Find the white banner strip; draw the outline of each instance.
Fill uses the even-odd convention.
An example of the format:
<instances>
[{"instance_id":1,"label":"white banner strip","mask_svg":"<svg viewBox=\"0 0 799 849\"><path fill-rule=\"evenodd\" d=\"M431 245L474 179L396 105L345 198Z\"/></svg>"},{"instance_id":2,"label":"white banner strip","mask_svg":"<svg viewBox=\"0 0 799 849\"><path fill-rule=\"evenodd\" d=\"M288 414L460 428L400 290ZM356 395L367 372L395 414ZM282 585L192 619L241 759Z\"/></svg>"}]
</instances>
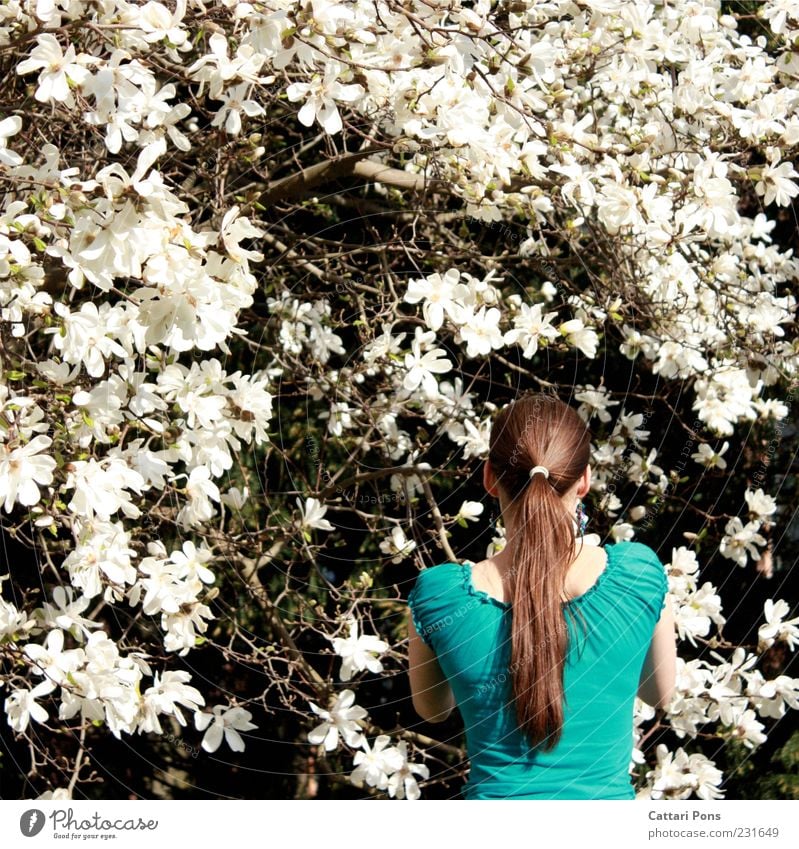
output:
<instances>
[{"instance_id":1,"label":"white banner strip","mask_svg":"<svg viewBox=\"0 0 799 849\"><path fill-rule=\"evenodd\" d=\"M449 846L462 837L467 846L495 847L500 840L512 838L517 829L523 846L612 846L616 849L739 847L766 849L799 846L798 807L790 801L606 801L423 801L413 804L387 800L341 801L242 800L226 801L78 801L24 800L0 802L2 822L2 847L40 847L80 842L125 847L173 846L200 849L211 847L253 846L257 849L363 845L376 845L383 849L406 849L414 845L434 845L444 839Z\"/></svg>"}]
</instances>

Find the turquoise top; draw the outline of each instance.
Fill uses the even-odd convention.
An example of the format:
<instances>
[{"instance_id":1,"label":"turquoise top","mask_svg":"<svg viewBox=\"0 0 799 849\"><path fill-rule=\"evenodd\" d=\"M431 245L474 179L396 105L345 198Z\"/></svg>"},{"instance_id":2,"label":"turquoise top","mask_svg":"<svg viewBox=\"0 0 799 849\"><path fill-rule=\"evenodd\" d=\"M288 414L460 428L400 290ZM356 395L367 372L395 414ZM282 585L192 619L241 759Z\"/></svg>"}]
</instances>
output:
<instances>
[{"instance_id":1,"label":"turquoise top","mask_svg":"<svg viewBox=\"0 0 799 849\"><path fill-rule=\"evenodd\" d=\"M473 587L470 563L445 563L420 571L408 600L417 633L434 652L449 683L464 722L470 773L462 794L466 799L635 799L631 777L634 703L644 660L665 601L668 584L666 572L653 549L635 540L603 546L608 560L599 578L587 592L562 604L575 612L576 624L566 615L569 643L564 671L565 706L562 737L553 750L531 749L516 722L510 673L511 605Z\"/></svg>"}]
</instances>

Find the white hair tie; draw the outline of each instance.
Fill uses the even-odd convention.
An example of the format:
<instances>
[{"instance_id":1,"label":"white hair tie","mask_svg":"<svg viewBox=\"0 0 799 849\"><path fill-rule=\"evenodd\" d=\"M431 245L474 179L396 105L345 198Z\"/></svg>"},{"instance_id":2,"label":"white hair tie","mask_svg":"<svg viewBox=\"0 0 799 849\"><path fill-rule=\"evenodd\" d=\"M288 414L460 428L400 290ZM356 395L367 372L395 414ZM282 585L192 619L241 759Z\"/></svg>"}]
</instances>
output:
<instances>
[{"instance_id":1,"label":"white hair tie","mask_svg":"<svg viewBox=\"0 0 799 849\"><path fill-rule=\"evenodd\" d=\"M532 478L538 471L545 475L546 478L549 478L549 471L546 467L541 465L537 465L531 469L529 473L529 477Z\"/></svg>"}]
</instances>

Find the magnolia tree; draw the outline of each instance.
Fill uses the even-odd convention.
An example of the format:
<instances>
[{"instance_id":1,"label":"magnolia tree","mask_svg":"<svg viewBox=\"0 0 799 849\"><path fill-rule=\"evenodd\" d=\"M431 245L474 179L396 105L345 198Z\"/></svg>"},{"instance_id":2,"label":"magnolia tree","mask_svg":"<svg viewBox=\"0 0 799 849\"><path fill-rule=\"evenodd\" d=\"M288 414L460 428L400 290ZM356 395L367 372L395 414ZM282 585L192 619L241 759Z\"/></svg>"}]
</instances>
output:
<instances>
[{"instance_id":1,"label":"magnolia tree","mask_svg":"<svg viewBox=\"0 0 799 849\"><path fill-rule=\"evenodd\" d=\"M4 721L24 756L31 794L69 798L98 779L90 754L106 738L182 738L200 754L246 749L287 733L301 755L295 794L370 793L414 800L428 788L451 794L468 767L460 734L432 736L407 705L404 598L418 567L501 549L504 532L477 533L488 517L473 475L485 457L492 413L524 387L557 388L592 428L592 542L660 536L680 641L677 693L664 711L636 701L632 773L643 798L721 798L725 775L713 753L737 744L753 754L798 701L799 680L780 673L799 640L798 621L778 589L760 606L752 640L726 638L721 592L739 571L750 581L778 569L791 492L774 481L773 461L784 453L799 371L795 329L797 260L773 231L799 191L793 160L799 139L799 4L573 0L309 0L129 2L122 0L9 0L0 6L0 187L0 358L0 500L6 539L32 551L4 564L0 621ZM702 573L711 558L721 564L715 584Z\"/></svg>"}]
</instances>

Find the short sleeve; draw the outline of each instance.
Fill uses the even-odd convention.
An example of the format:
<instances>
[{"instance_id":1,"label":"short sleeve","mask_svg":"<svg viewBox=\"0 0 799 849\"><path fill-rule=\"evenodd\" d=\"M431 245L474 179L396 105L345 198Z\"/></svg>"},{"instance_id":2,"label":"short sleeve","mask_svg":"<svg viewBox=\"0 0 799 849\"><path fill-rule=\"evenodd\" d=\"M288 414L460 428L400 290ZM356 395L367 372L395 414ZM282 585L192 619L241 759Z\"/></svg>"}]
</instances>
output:
<instances>
[{"instance_id":1,"label":"short sleeve","mask_svg":"<svg viewBox=\"0 0 799 849\"><path fill-rule=\"evenodd\" d=\"M665 608L668 589L668 575L665 567L654 550L647 545L638 541L629 541L623 544L625 549L619 554L624 563L625 587L645 608L655 624Z\"/></svg>"},{"instance_id":2,"label":"short sleeve","mask_svg":"<svg viewBox=\"0 0 799 849\"><path fill-rule=\"evenodd\" d=\"M416 631L423 643L432 649L433 647L425 627L422 623L420 615L420 609L421 605L419 600L420 582L418 578L408 597L408 603L413 624ZM420 576L425 573L420 573Z\"/></svg>"},{"instance_id":3,"label":"short sleeve","mask_svg":"<svg viewBox=\"0 0 799 849\"><path fill-rule=\"evenodd\" d=\"M417 577L416 581L408 597L408 602L414 627L422 641L435 652L437 643L436 636L446 625L452 601L452 591L457 587L457 564L446 563L424 569Z\"/></svg>"}]
</instances>

